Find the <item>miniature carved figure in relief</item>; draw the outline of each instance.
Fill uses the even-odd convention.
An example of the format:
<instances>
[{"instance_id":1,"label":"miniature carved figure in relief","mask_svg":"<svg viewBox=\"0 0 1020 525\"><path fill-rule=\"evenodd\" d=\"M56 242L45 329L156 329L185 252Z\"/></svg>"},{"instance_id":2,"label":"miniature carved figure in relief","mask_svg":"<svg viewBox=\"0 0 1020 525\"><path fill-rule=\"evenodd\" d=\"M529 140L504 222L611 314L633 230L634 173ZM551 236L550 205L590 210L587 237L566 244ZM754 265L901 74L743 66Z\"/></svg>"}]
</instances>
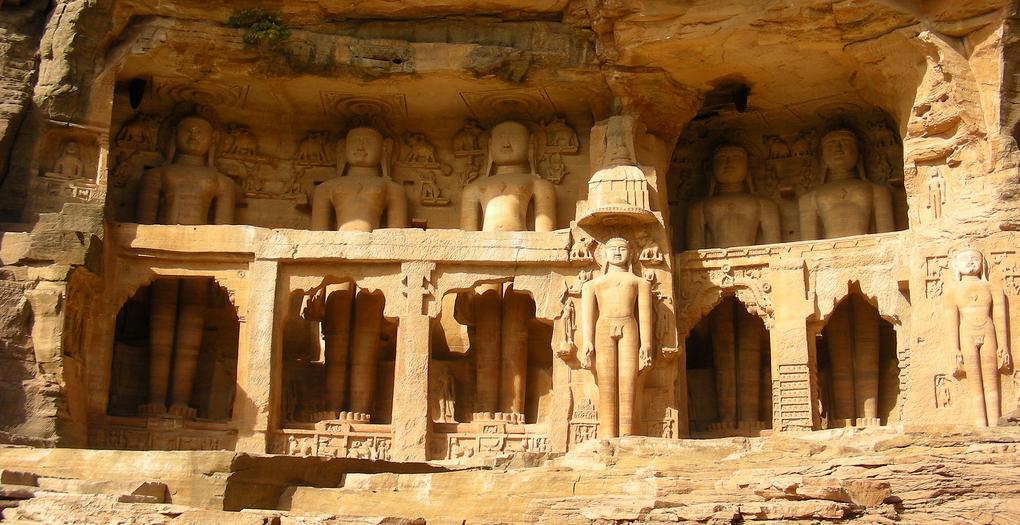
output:
<instances>
[{"instance_id":1,"label":"miniature carved figure in relief","mask_svg":"<svg viewBox=\"0 0 1020 525\"><path fill-rule=\"evenodd\" d=\"M803 240L823 239L894 231L894 218L891 194L888 188L871 182L865 177L863 165L860 161L857 137L852 131L841 129L826 134L821 140L822 158L826 175L821 185L801 196L799 203L800 220Z\"/></svg>"},{"instance_id":2,"label":"miniature carved figure in relief","mask_svg":"<svg viewBox=\"0 0 1020 525\"><path fill-rule=\"evenodd\" d=\"M599 395L598 414L600 439L634 434L639 417L635 400L639 387L639 373L651 366L654 352L654 309L651 285L647 280L634 274L631 267L632 257L630 242L622 238L612 238L604 243L605 270L603 275L584 284L581 297L582 347L580 360L583 367L591 368L594 357L594 369Z\"/></svg>"},{"instance_id":3,"label":"miniature carved figure in relief","mask_svg":"<svg viewBox=\"0 0 1020 525\"><path fill-rule=\"evenodd\" d=\"M571 260L587 260L592 258L591 249L594 242L592 238L578 230L574 236L569 255Z\"/></svg>"},{"instance_id":4,"label":"miniature carved figure in relief","mask_svg":"<svg viewBox=\"0 0 1020 525\"><path fill-rule=\"evenodd\" d=\"M137 213L139 222L145 224L156 223L194 225L206 223L211 207L215 224L230 224L233 220L237 187L233 181L212 167L213 127L207 120L197 116L186 116L178 124L168 157L170 164L150 170L143 174L139 192ZM170 389L170 411L172 415L193 416L196 411L188 406L197 368L209 291L210 280L201 278L179 280L161 279L154 281L150 287L150 355L149 402L140 409L142 415L159 415L166 411L167 393Z\"/></svg>"},{"instance_id":5,"label":"miniature carved figure in relief","mask_svg":"<svg viewBox=\"0 0 1020 525\"><path fill-rule=\"evenodd\" d=\"M453 137L453 154L455 158L460 159L457 175L462 185L467 185L478 177L482 168L482 159L485 155L483 132L477 121L469 120L465 121L464 127Z\"/></svg>"},{"instance_id":6,"label":"miniature carved figure in relief","mask_svg":"<svg viewBox=\"0 0 1020 525\"><path fill-rule=\"evenodd\" d=\"M538 177L534 171L534 157L528 130L523 124L508 121L493 127L484 175L466 187L462 196L461 228L471 231L479 230L479 210L482 231L527 231L526 218L530 202L534 201L536 231L550 232L555 226L555 192L552 184ZM518 417L524 410L527 363L527 321L531 303L527 296L501 284L477 286L471 299L476 330L476 413L502 412Z\"/></svg>"},{"instance_id":7,"label":"miniature carved figure in relief","mask_svg":"<svg viewBox=\"0 0 1020 525\"><path fill-rule=\"evenodd\" d=\"M403 228L407 225L406 195L402 187L390 179L389 172L393 142L384 140L383 136L374 128L358 127L349 131L343 144L344 159L338 161L338 176L317 186L312 194L312 230L371 231L381 226L385 216L385 226L391 228Z\"/></svg>"},{"instance_id":8,"label":"miniature carved figure in relief","mask_svg":"<svg viewBox=\"0 0 1020 525\"><path fill-rule=\"evenodd\" d=\"M228 127L226 131L226 139L221 151L224 156L232 156L245 158L258 156L258 149L257 140L248 127L241 125L233 124Z\"/></svg>"},{"instance_id":9,"label":"miniature carved figure in relief","mask_svg":"<svg viewBox=\"0 0 1020 525\"><path fill-rule=\"evenodd\" d=\"M385 299L382 294L358 290L350 281L337 284L326 284L310 291L306 298L303 313L305 318L321 324L321 331L324 347L325 391L323 413L317 415L316 419L335 419L343 410L352 419L368 420L373 410Z\"/></svg>"},{"instance_id":10,"label":"miniature carved figure in relief","mask_svg":"<svg viewBox=\"0 0 1020 525\"><path fill-rule=\"evenodd\" d=\"M931 169L927 185L928 195L928 201L926 207L931 210L932 215L932 219L936 220L942 217L942 206L946 203L945 181L940 169L936 167Z\"/></svg>"},{"instance_id":11,"label":"miniature carved figure in relief","mask_svg":"<svg viewBox=\"0 0 1020 525\"><path fill-rule=\"evenodd\" d=\"M688 226L688 245L689 249L720 248L779 242L781 238L779 207L770 199L754 195L747 169L747 152L740 146L724 146L717 149L713 157L713 171L708 198L693 205L689 211Z\"/></svg>"},{"instance_id":12,"label":"miniature carved figure in relief","mask_svg":"<svg viewBox=\"0 0 1020 525\"><path fill-rule=\"evenodd\" d=\"M329 162L329 155L327 147L329 140L329 133L324 131L319 131L315 132L309 132L302 140L298 146L295 158L298 163L315 165L324 164Z\"/></svg>"},{"instance_id":13,"label":"miniature carved figure in relief","mask_svg":"<svg viewBox=\"0 0 1020 525\"><path fill-rule=\"evenodd\" d=\"M436 422L455 422L455 382L453 376L449 370L443 369L438 371L433 382L431 395L432 401L432 420Z\"/></svg>"},{"instance_id":14,"label":"miniature carved figure in relief","mask_svg":"<svg viewBox=\"0 0 1020 525\"><path fill-rule=\"evenodd\" d=\"M438 163L436 152L423 133L414 133L409 135L405 140L405 146L403 154L402 161L410 165L423 166L430 166Z\"/></svg>"},{"instance_id":15,"label":"miniature carved figure in relief","mask_svg":"<svg viewBox=\"0 0 1020 525\"><path fill-rule=\"evenodd\" d=\"M988 281L988 265L980 251L973 249L964 249L956 254L953 260L955 283L945 294L946 323L950 333L948 339L952 345L956 363L955 377L966 379L976 426L996 426L1001 414L999 372L1009 373L1012 367L1007 326L1008 320L1006 299L1000 287Z\"/></svg>"}]
</instances>

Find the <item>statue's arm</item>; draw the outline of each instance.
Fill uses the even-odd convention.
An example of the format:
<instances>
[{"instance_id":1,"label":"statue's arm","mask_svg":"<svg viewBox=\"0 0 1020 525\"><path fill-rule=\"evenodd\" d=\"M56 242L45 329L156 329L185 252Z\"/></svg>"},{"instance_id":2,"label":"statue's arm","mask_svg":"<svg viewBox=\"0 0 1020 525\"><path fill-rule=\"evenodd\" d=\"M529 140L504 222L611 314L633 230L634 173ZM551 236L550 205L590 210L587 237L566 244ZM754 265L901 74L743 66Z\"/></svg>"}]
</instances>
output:
<instances>
[{"instance_id":1,"label":"statue's arm","mask_svg":"<svg viewBox=\"0 0 1020 525\"><path fill-rule=\"evenodd\" d=\"M579 357L582 367L589 368L591 364L591 358L595 351L594 341L595 339L595 325L597 313L597 304L592 282L588 282L582 286L581 299L582 350Z\"/></svg>"},{"instance_id":2,"label":"statue's arm","mask_svg":"<svg viewBox=\"0 0 1020 525\"><path fill-rule=\"evenodd\" d=\"M476 187L469 185L462 194L461 211L461 229L468 231L479 231L479 211L480 201L478 192Z\"/></svg>"},{"instance_id":3,"label":"statue's arm","mask_svg":"<svg viewBox=\"0 0 1020 525\"><path fill-rule=\"evenodd\" d=\"M327 186L328 182L317 185L313 191L312 205L311 229L317 231L325 231L330 229L331 207L331 203L329 190Z\"/></svg>"},{"instance_id":4,"label":"statue's arm","mask_svg":"<svg viewBox=\"0 0 1020 525\"><path fill-rule=\"evenodd\" d=\"M769 244L781 242L781 222L779 209L776 203L768 198L761 198L761 211L762 209L761 219L762 243Z\"/></svg>"},{"instance_id":5,"label":"statue's arm","mask_svg":"<svg viewBox=\"0 0 1020 525\"><path fill-rule=\"evenodd\" d=\"M392 228L406 228L408 223L407 218L407 201L405 192L402 186L396 183L389 183L388 193L387 216L387 227Z\"/></svg>"},{"instance_id":6,"label":"statue's arm","mask_svg":"<svg viewBox=\"0 0 1020 525\"><path fill-rule=\"evenodd\" d=\"M214 224L233 224L236 207L236 202L237 188L233 180L225 176L220 179L219 190L215 201Z\"/></svg>"},{"instance_id":7,"label":"statue's arm","mask_svg":"<svg viewBox=\"0 0 1020 525\"><path fill-rule=\"evenodd\" d=\"M156 168L147 171L143 174L140 183L137 197L136 218L137 222L141 224L155 224L158 217L159 200L162 183L162 168Z\"/></svg>"},{"instance_id":8,"label":"statue's arm","mask_svg":"<svg viewBox=\"0 0 1020 525\"><path fill-rule=\"evenodd\" d=\"M997 287L993 287L992 291L993 303L993 318L997 341L997 345L999 356L999 365L1001 370L1008 371L1012 365L1010 351L1010 342L1008 330L1008 323L1007 300L1001 289Z\"/></svg>"},{"instance_id":9,"label":"statue's arm","mask_svg":"<svg viewBox=\"0 0 1020 525\"><path fill-rule=\"evenodd\" d=\"M963 373L963 360L960 341L960 324L959 311L956 304L953 290L948 290L944 297L943 314L945 325L945 329L949 331L947 339L950 343L954 356L955 365L956 369L954 375L958 375Z\"/></svg>"},{"instance_id":10,"label":"statue's arm","mask_svg":"<svg viewBox=\"0 0 1020 525\"><path fill-rule=\"evenodd\" d=\"M874 202L876 233L881 233L894 231L895 225L891 192L887 187L876 185L873 190Z\"/></svg>"},{"instance_id":11,"label":"statue's arm","mask_svg":"<svg viewBox=\"0 0 1020 525\"><path fill-rule=\"evenodd\" d=\"M817 207L814 194L810 192L800 197L798 205L800 220L801 236L801 240L814 240L819 238Z\"/></svg>"},{"instance_id":12,"label":"statue's arm","mask_svg":"<svg viewBox=\"0 0 1020 525\"><path fill-rule=\"evenodd\" d=\"M699 202L692 205L688 213L687 230L687 245L688 249L702 249L706 247L705 236L705 230L704 207L703 203Z\"/></svg>"},{"instance_id":13,"label":"statue's arm","mask_svg":"<svg viewBox=\"0 0 1020 525\"><path fill-rule=\"evenodd\" d=\"M651 284L643 278L639 278L638 309L638 313L640 344L640 353L639 368L644 369L651 366L653 356L654 320L654 308L653 295L651 289Z\"/></svg>"},{"instance_id":14,"label":"statue's arm","mask_svg":"<svg viewBox=\"0 0 1020 525\"><path fill-rule=\"evenodd\" d=\"M556 201L555 188L553 184L545 180L538 180L535 185L535 191L534 195L535 203L535 232L549 232L555 230L556 218Z\"/></svg>"}]
</instances>

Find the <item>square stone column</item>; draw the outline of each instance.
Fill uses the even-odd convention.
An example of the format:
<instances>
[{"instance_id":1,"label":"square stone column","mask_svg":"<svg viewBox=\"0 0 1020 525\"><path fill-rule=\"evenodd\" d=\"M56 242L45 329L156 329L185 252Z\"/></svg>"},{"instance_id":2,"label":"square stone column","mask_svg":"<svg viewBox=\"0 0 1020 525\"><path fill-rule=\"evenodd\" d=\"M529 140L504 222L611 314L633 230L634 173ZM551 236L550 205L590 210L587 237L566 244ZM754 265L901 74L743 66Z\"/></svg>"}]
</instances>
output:
<instances>
[{"instance_id":1,"label":"square stone column","mask_svg":"<svg viewBox=\"0 0 1020 525\"><path fill-rule=\"evenodd\" d=\"M436 264L425 260L402 263L405 303L398 326L394 378L393 407L391 424L393 440L391 455L392 461L419 462L427 460L431 424L428 411L431 315L437 304L433 297L431 276Z\"/></svg>"},{"instance_id":2,"label":"square stone column","mask_svg":"<svg viewBox=\"0 0 1020 525\"><path fill-rule=\"evenodd\" d=\"M275 309L278 275L278 262L258 260L251 264L250 279L252 286L249 297L247 312L239 312L244 319L240 330L237 369L237 388L232 415L237 424L238 431L237 452L266 453L273 408L278 406L279 388L275 386L273 371L281 373L282 358L272 355L277 333L274 329L276 321Z\"/></svg>"},{"instance_id":3,"label":"square stone column","mask_svg":"<svg viewBox=\"0 0 1020 525\"><path fill-rule=\"evenodd\" d=\"M773 408L773 429L778 432L811 430L817 427L819 419L815 367L814 337L809 337L807 318L814 312L813 301L809 299L806 287L803 266L797 265L774 268L770 275L774 313L774 320L769 330L770 337Z\"/></svg>"}]
</instances>

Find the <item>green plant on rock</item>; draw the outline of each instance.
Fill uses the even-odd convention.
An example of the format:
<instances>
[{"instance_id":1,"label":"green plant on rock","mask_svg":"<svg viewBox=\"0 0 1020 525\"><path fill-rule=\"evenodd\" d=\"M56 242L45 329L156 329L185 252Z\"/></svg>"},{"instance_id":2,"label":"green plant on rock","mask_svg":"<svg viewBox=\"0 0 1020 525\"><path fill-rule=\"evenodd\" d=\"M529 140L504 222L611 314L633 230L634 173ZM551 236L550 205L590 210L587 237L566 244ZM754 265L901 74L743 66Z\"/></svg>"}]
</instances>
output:
<instances>
[{"instance_id":1,"label":"green plant on rock","mask_svg":"<svg viewBox=\"0 0 1020 525\"><path fill-rule=\"evenodd\" d=\"M228 26L239 28L247 28L248 30L244 37L245 42L252 45L274 45L285 40L290 36L290 32L283 24L282 14L278 12L272 12L259 8L245 8L236 10L231 14L227 21Z\"/></svg>"}]
</instances>

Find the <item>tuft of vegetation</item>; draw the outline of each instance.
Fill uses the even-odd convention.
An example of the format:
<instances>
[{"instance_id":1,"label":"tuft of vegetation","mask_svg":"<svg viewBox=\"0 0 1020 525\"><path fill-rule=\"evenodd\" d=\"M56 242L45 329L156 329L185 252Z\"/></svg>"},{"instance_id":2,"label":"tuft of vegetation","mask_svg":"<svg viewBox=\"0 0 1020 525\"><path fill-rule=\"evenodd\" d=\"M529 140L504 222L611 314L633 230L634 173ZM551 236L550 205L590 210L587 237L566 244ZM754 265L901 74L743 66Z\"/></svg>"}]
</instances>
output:
<instances>
[{"instance_id":1,"label":"tuft of vegetation","mask_svg":"<svg viewBox=\"0 0 1020 525\"><path fill-rule=\"evenodd\" d=\"M272 46L289 38L291 32L284 26L281 12L272 12L259 8L245 8L236 10L231 14L227 21L228 26L239 28L247 28L247 32L244 37L245 42L252 45L263 45Z\"/></svg>"}]
</instances>

